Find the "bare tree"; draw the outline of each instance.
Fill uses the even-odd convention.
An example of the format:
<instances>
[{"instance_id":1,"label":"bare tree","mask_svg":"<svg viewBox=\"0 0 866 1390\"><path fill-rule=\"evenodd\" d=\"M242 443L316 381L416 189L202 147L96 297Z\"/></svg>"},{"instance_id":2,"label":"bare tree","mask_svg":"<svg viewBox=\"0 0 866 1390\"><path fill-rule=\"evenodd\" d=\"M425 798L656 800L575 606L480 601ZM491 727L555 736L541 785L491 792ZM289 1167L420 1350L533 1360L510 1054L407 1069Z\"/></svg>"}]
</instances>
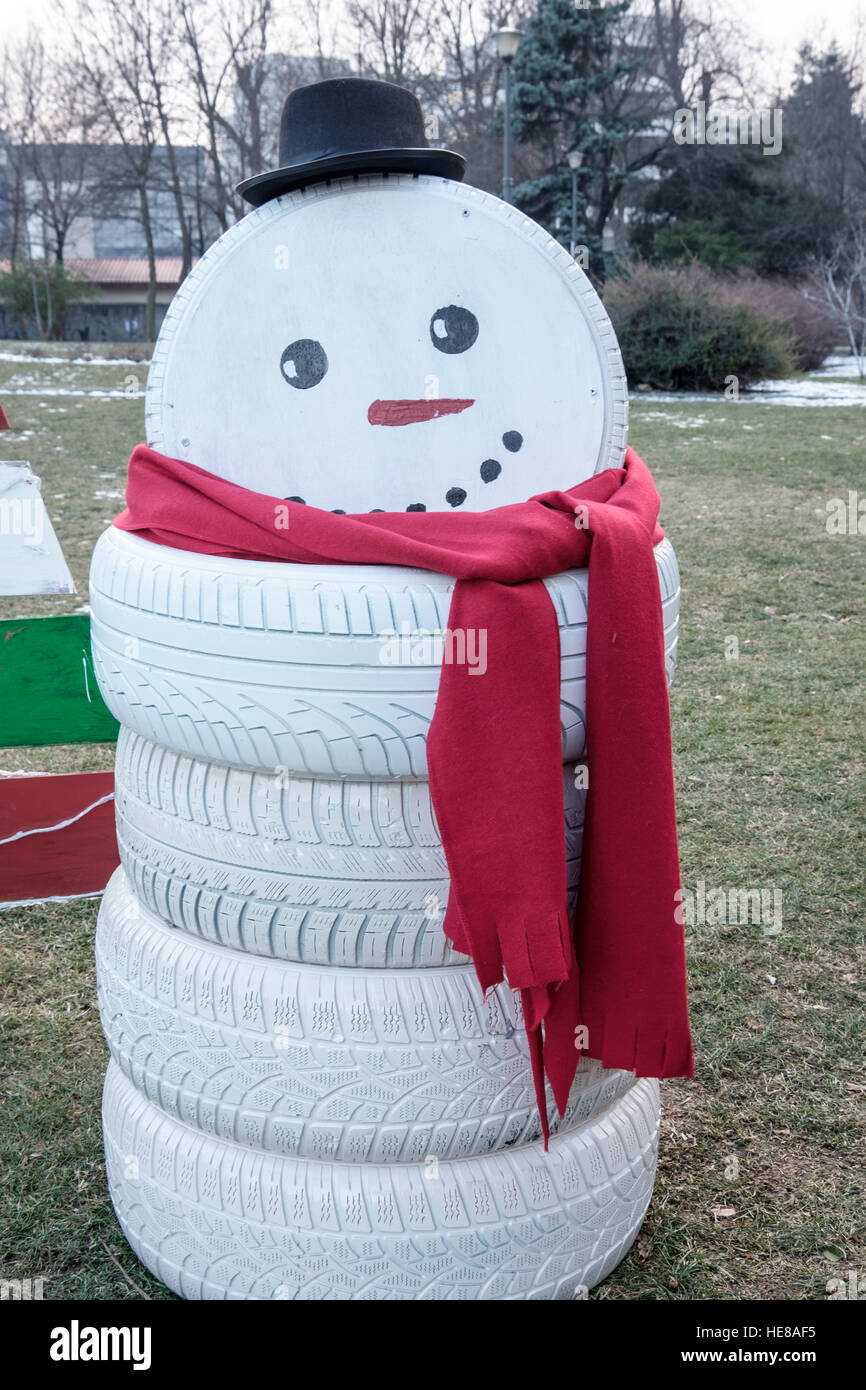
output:
<instances>
[{"instance_id":1,"label":"bare tree","mask_svg":"<svg viewBox=\"0 0 866 1390\"><path fill-rule=\"evenodd\" d=\"M63 7L74 39L79 81L98 107L106 139L111 139L119 149L124 176L116 192L132 191L137 200L148 265L148 289L145 314L145 336L149 341L155 338L157 276L153 211L151 203L155 155L160 133L160 118L146 65L143 61L137 29L129 25L119 0L96 4L96 0L71 0ZM111 192L111 175L103 183L103 193Z\"/></svg>"},{"instance_id":2,"label":"bare tree","mask_svg":"<svg viewBox=\"0 0 866 1390\"><path fill-rule=\"evenodd\" d=\"M210 175L211 211L223 231L245 211L243 202L234 191L234 184L243 177L263 171L276 157L277 118L273 108L292 80L285 70L292 60L271 51L275 8L272 0L177 0L176 11L179 17L185 51L185 67L192 84L198 116L206 138Z\"/></svg>"},{"instance_id":3,"label":"bare tree","mask_svg":"<svg viewBox=\"0 0 866 1390\"><path fill-rule=\"evenodd\" d=\"M5 49L0 77L0 97L6 125L7 165L12 176L13 206L12 258L20 249L43 251L61 264L72 225L92 208L95 164L94 147L89 141L97 120L64 56L49 52L37 31L31 30L22 41ZM37 247L30 246L28 219L38 223L40 231Z\"/></svg>"},{"instance_id":4,"label":"bare tree","mask_svg":"<svg viewBox=\"0 0 866 1390\"><path fill-rule=\"evenodd\" d=\"M295 9L300 31L307 47L311 50L317 79L322 80L337 75L335 69L348 65L341 54L346 18L341 0L303 0Z\"/></svg>"},{"instance_id":5,"label":"bare tree","mask_svg":"<svg viewBox=\"0 0 866 1390\"><path fill-rule=\"evenodd\" d=\"M866 222L861 214L852 216L829 254L816 264L816 279L820 296L840 325L846 336L856 362L860 379L866 381Z\"/></svg>"},{"instance_id":6,"label":"bare tree","mask_svg":"<svg viewBox=\"0 0 866 1390\"><path fill-rule=\"evenodd\" d=\"M709 105L714 102L738 102L744 100L751 77L753 46L745 35L731 23L729 15L707 0L699 5L693 0L639 0L635 13L650 20L646 40L652 52L651 74L663 85L659 89L676 109L692 106L699 99Z\"/></svg>"},{"instance_id":7,"label":"bare tree","mask_svg":"<svg viewBox=\"0 0 866 1390\"><path fill-rule=\"evenodd\" d=\"M72 225L91 209L94 163L87 135L93 120L62 58L48 49L38 32L31 28L21 40L6 46L0 64L0 106L4 121L3 138L6 172L6 199L10 223L4 246L14 271L22 272L29 287L30 313L39 337L62 337L65 330L68 280L61 268Z\"/></svg>"},{"instance_id":8,"label":"bare tree","mask_svg":"<svg viewBox=\"0 0 866 1390\"><path fill-rule=\"evenodd\" d=\"M586 186L593 189L591 228L600 238L626 189L673 150L673 124L676 111L703 101L707 106L736 104L745 101L750 53L749 43L733 29L727 16L710 3L696 4L694 0L640 0L622 15L615 33L614 58L622 59L622 72L616 83L599 93L597 114L614 138L596 141L587 162ZM632 119L636 114L642 118L636 127Z\"/></svg>"},{"instance_id":9,"label":"bare tree","mask_svg":"<svg viewBox=\"0 0 866 1390\"><path fill-rule=\"evenodd\" d=\"M183 89L180 76L173 0L103 0L117 17L116 23L125 27L130 48L138 52L148 80L168 165L170 184L174 198L181 238L181 281L191 269L191 236L174 134L178 113L178 95Z\"/></svg>"},{"instance_id":10,"label":"bare tree","mask_svg":"<svg viewBox=\"0 0 866 1390\"><path fill-rule=\"evenodd\" d=\"M237 79L237 67L263 65L271 13L271 0L255 0L240 13L237 6L233 14L226 3L214 7L205 0L179 0L178 11L184 41L187 70L192 80L197 108L206 139L212 196L211 207L221 230L225 230L240 214L240 204L233 191L231 172L226 168L225 143L227 136L238 146L238 137L227 115Z\"/></svg>"},{"instance_id":11,"label":"bare tree","mask_svg":"<svg viewBox=\"0 0 866 1390\"><path fill-rule=\"evenodd\" d=\"M3 240L3 250L13 263L29 248L25 169L20 153L21 143L27 132L22 111L22 74L27 68L27 62L17 45L7 45L3 51L0 67L0 111L2 115L0 134L5 171L8 229Z\"/></svg>"},{"instance_id":12,"label":"bare tree","mask_svg":"<svg viewBox=\"0 0 866 1390\"><path fill-rule=\"evenodd\" d=\"M437 119L434 128L442 142L453 145L467 157L470 179L479 187L497 191L501 182L501 136L492 132L491 125L501 110L502 68L491 36L497 29L510 25L520 27L532 8L532 0L519 0L515 5L503 0L438 0L432 15L433 60L441 69L438 89L430 89L424 94L431 112ZM519 147L514 153L518 177L523 174Z\"/></svg>"},{"instance_id":13,"label":"bare tree","mask_svg":"<svg viewBox=\"0 0 866 1390\"><path fill-rule=\"evenodd\" d=\"M436 0L348 0L347 13L355 32L358 70L413 89L429 73L427 62L432 43Z\"/></svg>"}]
</instances>

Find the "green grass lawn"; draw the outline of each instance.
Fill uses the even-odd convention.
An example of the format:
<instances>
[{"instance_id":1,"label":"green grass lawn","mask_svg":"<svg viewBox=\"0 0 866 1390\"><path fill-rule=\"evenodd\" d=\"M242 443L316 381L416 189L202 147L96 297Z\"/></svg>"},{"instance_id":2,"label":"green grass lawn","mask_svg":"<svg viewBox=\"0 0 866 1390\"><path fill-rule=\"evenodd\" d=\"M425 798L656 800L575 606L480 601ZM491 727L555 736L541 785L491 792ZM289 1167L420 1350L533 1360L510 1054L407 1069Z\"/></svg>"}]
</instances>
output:
<instances>
[{"instance_id":1,"label":"green grass lawn","mask_svg":"<svg viewBox=\"0 0 866 1390\"><path fill-rule=\"evenodd\" d=\"M825 1299L828 1280L866 1274L861 1180L863 1103L866 1089L862 1036L864 837L864 676L866 672L866 536L829 536L825 503L856 488L866 498L866 412L861 408L792 408L743 402L714 404L638 402L633 409L631 440L653 469L664 499L663 522L678 552L683 582L680 664L672 698L684 886L779 890L783 915L780 935L766 935L760 924L687 926L697 1078L665 1083L661 1160L651 1212L633 1251L591 1299ZM126 1247L105 1194L98 1103L106 1057L96 1009L92 959L95 900L1 912L2 1054L0 1277L44 1276L46 1298L170 1298ZM121 505L125 459L143 432L142 399L4 396L4 388L26 373L32 384L58 383L123 390L125 376L144 367L0 363L0 397L18 433L0 437L2 457L30 459L81 593L75 598L0 600L0 617L75 610L86 598L86 575L93 542ZM60 770L111 766L110 745L0 751L0 768Z\"/></svg>"}]
</instances>

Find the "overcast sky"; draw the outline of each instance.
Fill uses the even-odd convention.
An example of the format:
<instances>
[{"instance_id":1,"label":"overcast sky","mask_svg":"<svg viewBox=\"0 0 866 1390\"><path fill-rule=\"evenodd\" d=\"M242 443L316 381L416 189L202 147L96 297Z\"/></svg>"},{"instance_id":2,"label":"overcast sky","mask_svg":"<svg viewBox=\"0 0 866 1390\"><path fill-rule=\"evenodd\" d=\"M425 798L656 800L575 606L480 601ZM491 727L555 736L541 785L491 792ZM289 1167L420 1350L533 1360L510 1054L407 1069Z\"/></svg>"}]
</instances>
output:
<instances>
[{"instance_id":1,"label":"overcast sky","mask_svg":"<svg viewBox=\"0 0 866 1390\"><path fill-rule=\"evenodd\" d=\"M734 6L716 4L714 8L716 15L737 12L760 43L765 55L762 65L764 79L769 83L777 81L786 86L793 72L797 49L805 39L813 39L819 48L826 48L835 37L843 48L850 49L855 45L861 25L866 31L866 3L861 0L799 0L739 0L734 0Z\"/></svg>"},{"instance_id":2,"label":"overcast sky","mask_svg":"<svg viewBox=\"0 0 866 1390\"><path fill-rule=\"evenodd\" d=\"M796 50L805 38L812 38L823 48L835 37L845 49L853 46L860 27L866 39L866 0L694 0L695 9L710 8L723 23L726 18L736 28L745 27L759 43L761 51L760 75L769 88L778 84L786 88L793 72ZM50 0L0 0L0 35L22 31L29 20L41 27L47 21L50 11Z\"/></svg>"}]
</instances>

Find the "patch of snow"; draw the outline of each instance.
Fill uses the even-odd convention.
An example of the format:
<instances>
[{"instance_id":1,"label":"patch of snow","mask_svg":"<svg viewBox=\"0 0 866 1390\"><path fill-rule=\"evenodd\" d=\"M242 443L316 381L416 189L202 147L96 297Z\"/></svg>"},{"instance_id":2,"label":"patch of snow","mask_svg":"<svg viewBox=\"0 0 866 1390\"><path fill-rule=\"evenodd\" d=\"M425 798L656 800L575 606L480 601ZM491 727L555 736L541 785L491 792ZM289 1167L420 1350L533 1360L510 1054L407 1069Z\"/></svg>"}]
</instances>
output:
<instances>
[{"instance_id":1,"label":"patch of snow","mask_svg":"<svg viewBox=\"0 0 866 1390\"><path fill-rule=\"evenodd\" d=\"M858 360L852 356L833 356L826 358L820 369L811 374L818 378L827 376L860 379L860 374L858 368Z\"/></svg>"},{"instance_id":2,"label":"patch of snow","mask_svg":"<svg viewBox=\"0 0 866 1390\"><path fill-rule=\"evenodd\" d=\"M765 381L742 393L736 403L721 394L651 392L630 393L630 401L635 404L643 402L654 404L722 404L738 406L764 404L777 404L800 407L851 406L866 406L866 388L854 383L828 382L807 378L801 381L793 380Z\"/></svg>"},{"instance_id":3,"label":"patch of snow","mask_svg":"<svg viewBox=\"0 0 866 1390\"><path fill-rule=\"evenodd\" d=\"M856 383L821 381L810 377L801 381L781 380L771 380L760 383L751 390L779 403L802 405L833 405L843 404L866 405L866 389Z\"/></svg>"},{"instance_id":4,"label":"patch of snow","mask_svg":"<svg viewBox=\"0 0 866 1390\"><path fill-rule=\"evenodd\" d=\"M87 389L47 386L20 388L22 387L3 387L4 396L76 397L87 397L99 399L119 398L123 399L144 398L145 393L144 389L131 392L124 389Z\"/></svg>"},{"instance_id":5,"label":"patch of snow","mask_svg":"<svg viewBox=\"0 0 866 1390\"><path fill-rule=\"evenodd\" d=\"M77 357L42 356L31 354L6 351L0 351L0 361L31 363L35 364L87 366L108 366L121 365L144 366L148 364L149 359L138 360L129 358L111 358L98 356L88 357L81 356Z\"/></svg>"}]
</instances>

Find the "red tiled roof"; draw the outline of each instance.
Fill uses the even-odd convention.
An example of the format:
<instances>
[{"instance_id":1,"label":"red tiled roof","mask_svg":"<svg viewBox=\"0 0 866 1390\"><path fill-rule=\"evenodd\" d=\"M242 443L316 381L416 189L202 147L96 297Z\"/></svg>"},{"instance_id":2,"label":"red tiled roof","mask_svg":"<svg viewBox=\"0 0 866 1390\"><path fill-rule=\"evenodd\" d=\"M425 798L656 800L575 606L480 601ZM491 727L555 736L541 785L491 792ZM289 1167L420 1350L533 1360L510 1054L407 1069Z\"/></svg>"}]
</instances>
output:
<instances>
[{"instance_id":1,"label":"red tiled roof","mask_svg":"<svg viewBox=\"0 0 866 1390\"><path fill-rule=\"evenodd\" d=\"M146 288L149 282L148 262L146 258L91 258L87 259L66 259L63 264L70 272L91 280L104 287L117 286L129 286ZM157 282L158 286L178 288L182 264L181 257L156 257ZM9 261L0 261L0 272L9 270ZM192 265L196 264L198 258L193 258Z\"/></svg>"},{"instance_id":2,"label":"red tiled roof","mask_svg":"<svg viewBox=\"0 0 866 1390\"><path fill-rule=\"evenodd\" d=\"M105 286L114 285L147 286L149 279L148 263L146 258L97 258L93 259L69 259L64 262L67 270ZM182 261L181 257L156 257L157 284L164 286L177 286L180 279Z\"/></svg>"}]
</instances>

